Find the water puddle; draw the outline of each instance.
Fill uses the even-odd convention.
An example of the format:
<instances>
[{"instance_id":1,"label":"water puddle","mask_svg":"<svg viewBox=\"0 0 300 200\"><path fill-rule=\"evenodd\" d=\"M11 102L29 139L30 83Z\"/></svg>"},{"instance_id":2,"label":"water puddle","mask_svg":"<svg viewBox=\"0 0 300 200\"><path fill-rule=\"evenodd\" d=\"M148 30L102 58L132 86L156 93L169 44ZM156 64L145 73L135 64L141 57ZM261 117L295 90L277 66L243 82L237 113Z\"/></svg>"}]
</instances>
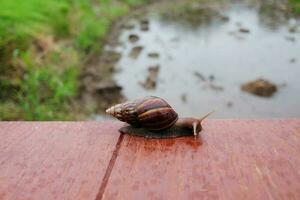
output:
<instances>
[{"instance_id":1,"label":"water puddle","mask_svg":"<svg viewBox=\"0 0 300 200\"><path fill-rule=\"evenodd\" d=\"M159 11L151 11L146 15L144 20L134 19L130 21L131 29L124 29L119 38L121 45L114 49L123 55L117 64L114 78L118 85L123 87L122 93L129 100L149 95L156 95L162 97L168 101L181 116L200 116L210 111L215 110L213 118L277 118L300 117L300 22L291 16L285 16L284 12L279 10L271 10L268 14L268 9L261 6L251 6L244 4L234 4L222 7L222 13L217 9L207 8L203 9L194 4L188 12L198 12L197 17L180 15L180 11L165 12ZM265 79L277 85L277 91L271 98L259 97L241 90L241 85L260 78Z\"/></svg>"}]
</instances>

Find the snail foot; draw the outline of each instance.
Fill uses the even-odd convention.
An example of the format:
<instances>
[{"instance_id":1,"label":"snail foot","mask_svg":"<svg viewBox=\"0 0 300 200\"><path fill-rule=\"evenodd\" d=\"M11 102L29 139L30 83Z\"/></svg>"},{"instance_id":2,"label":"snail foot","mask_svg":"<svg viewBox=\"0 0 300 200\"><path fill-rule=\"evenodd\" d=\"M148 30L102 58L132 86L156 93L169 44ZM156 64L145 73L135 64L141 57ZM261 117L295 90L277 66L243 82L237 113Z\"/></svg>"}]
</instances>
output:
<instances>
[{"instance_id":1,"label":"snail foot","mask_svg":"<svg viewBox=\"0 0 300 200\"><path fill-rule=\"evenodd\" d=\"M126 126L128 125L121 127L119 130L120 133L127 134L135 136L144 137L150 139L164 139L173 138L190 136L194 136L193 132L191 129L187 128L176 127L172 127L166 130L156 131L150 131L146 129L142 128L138 128L131 126Z\"/></svg>"}]
</instances>

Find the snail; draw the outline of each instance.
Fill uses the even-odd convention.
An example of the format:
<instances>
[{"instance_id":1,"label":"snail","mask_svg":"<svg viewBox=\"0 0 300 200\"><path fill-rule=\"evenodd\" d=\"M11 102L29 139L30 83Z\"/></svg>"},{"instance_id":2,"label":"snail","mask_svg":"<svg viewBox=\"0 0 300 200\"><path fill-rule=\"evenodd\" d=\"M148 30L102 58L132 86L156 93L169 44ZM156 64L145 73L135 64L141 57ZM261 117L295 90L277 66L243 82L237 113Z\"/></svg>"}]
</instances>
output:
<instances>
[{"instance_id":1,"label":"snail","mask_svg":"<svg viewBox=\"0 0 300 200\"><path fill-rule=\"evenodd\" d=\"M166 101L161 98L154 96L149 96L143 98L115 105L107 109L106 113L111 115L121 121L130 124L131 126L124 127L120 129L120 132L150 138L168 138L193 135L197 136L202 129L201 122L213 112L210 112L200 119L196 118L179 118L178 115L170 105Z\"/></svg>"}]
</instances>

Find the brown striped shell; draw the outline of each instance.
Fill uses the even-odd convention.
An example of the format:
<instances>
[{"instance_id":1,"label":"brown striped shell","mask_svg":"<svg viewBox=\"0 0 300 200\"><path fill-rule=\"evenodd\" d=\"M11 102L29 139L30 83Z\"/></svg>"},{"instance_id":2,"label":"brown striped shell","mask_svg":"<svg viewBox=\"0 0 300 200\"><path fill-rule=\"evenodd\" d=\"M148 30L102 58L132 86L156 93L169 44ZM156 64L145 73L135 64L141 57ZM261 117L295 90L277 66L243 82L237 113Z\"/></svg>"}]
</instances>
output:
<instances>
[{"instance_id":1,"label":"brown striped shell","mask_svg":"<svg viewBox=\"0 0 300 200\"><path fill-rule=\"evenodd\" d=\"M164 100L158 97L152 96L148 97L131 102L127 102L113 106L105 111L115 117L121 121L126 122L135 127L142 127L151 130L155 131L164 130L169 128L175 124L178 119L178 115L168 103Z\"/></svg>"}]
</instances>

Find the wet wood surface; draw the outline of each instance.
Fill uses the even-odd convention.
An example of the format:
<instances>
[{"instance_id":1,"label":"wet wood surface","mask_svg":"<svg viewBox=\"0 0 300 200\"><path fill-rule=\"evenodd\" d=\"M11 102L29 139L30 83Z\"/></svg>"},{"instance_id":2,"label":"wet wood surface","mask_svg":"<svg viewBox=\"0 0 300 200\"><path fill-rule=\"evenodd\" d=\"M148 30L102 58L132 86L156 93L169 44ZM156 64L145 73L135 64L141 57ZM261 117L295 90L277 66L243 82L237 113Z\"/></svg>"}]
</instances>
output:
<instances>
[{"instance_id":1,"label":"wet wood surface","mask_svg":"<svg viewBox=\"0 0 300 200\"><path fill-rule=\"evenodd\" d=\"M300 199L300 120L206 120L203 125L203 130L199 138L190 137L171 139L146 139L139 137L119 134L118 130L123 124L111 122L0 122L0 199L137 199Z\"/></svg>"},{"instance_id":2,"label":"wet wood surface","mask_svg":"<svg viewBox=\"0 0 300 200\"><path fill-rule=\"evenodd\" d=\"M110 123L106 124L97 122L29 122L2 122L0 125L0 199L22 200L83 199L95 199L98 194L103 179L119 138L116 123Z\"/></svg>"},{"instance_id":3,"label":"wet wood surface","mask_svg":"<svg viewBox=\"0 0 300 200\"><path fill-rule=\"evenodd\" d=\"M300 199L300 121L295 120L285 121L269 121L209 120L204 123L204 129L198 141L192 137L163 140L149 140L125 135L114 167L103 195L104 199L147 199L265 199Z\"/></svg>"}]
</instances>

